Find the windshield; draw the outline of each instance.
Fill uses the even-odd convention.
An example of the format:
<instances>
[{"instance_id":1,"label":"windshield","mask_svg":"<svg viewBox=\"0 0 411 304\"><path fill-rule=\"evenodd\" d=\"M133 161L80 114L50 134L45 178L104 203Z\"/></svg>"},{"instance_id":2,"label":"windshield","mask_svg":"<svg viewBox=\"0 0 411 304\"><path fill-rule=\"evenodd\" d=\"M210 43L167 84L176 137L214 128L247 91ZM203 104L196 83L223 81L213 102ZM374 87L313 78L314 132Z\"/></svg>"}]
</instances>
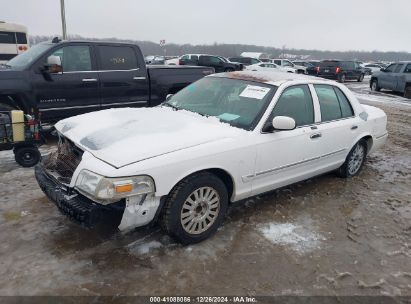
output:
<instances>
[{"instance_id":1,"label":"windshield","mask_svg":"<svg viewBox=\"0 0 411 304\"><path fill-rule=\"evenodd\" d=\"M22 67L26 66L34 61L38 58L48 49L52 47L52 45L48 44L37 44L31 48L27 51L15 57L11 60L7 62L7 66L14 67Z\"/></svg>"},{"instance_id":2,"label":"windshield","mask_svg":"<svg viewBox=\"0 0 411 304\"><path fill-rule=\"evenodd\" d=\"M207 77L193 83L173 96L165 104L178 110L183 109L203 115L216 117L222 121L230 124L230 125L248 130L252 130L256 125L270 102L277 88L276 86L242 80L216 77Z\"/></svg>"}]
</instances>

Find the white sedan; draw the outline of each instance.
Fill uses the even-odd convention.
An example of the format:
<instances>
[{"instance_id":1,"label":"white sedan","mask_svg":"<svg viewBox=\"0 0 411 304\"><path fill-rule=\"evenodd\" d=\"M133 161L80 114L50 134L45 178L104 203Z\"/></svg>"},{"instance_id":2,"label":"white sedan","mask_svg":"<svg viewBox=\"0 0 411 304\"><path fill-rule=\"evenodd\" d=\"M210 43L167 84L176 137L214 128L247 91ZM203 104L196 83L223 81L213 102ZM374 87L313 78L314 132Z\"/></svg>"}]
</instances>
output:
<instances>
[{"instance_id":1,"label":"white sedan","mask_svg":"<svg viewBox=\"0 0 411 304\"><path fill-rule=\"evenodd\" d=\"M56 126L60 138L58 151L45 159L36 168L36 177L41 188L62 212L74 220L88 226L107 220L103 215L116 214L120 230L127 230L159 220L165 231L182 243L193 243L201 241L213 234L222 223L229 204L331 171L343 177L351 177L359 173L367 156L385 143L387 136L385 112L377 108L360 104L354 95L343 85L335 82L294 74L243 71L217 74L203 78L182 90L157 107L112 109L81 115L60 121Z\"/></svg>"},{"instance_id":2,"label":"white sedan","mask_svg":"<svg viewBox=\"0 0 411 304\"><path fill-rule=\"evenodd\" d=\"M254 71L279 71L293 73L297 73L297 69L296 69L292 67L282 67L272 63L260 62L262 63L252 64L254 65L245 66L246 71L247 70Z\"/></svg>"}]
</instances>

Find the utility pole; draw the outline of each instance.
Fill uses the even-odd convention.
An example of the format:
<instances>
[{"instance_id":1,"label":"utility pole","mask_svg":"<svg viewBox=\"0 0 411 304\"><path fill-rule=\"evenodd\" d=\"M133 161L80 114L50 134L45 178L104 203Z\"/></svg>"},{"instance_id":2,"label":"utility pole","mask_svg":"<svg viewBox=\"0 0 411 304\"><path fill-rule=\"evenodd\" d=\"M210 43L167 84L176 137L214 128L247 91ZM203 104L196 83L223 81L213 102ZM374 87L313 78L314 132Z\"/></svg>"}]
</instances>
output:
<instances>
[{"instance_id":1,"label":"utility pole","mask_svg":"<svg viewBox=\"0 0 411 304\"><path fill-rule=\"evenodd\" d=\"M61 13L62 29L62 36L63 40L65 40L67 39L66 26L65 13L65 9L64 0L60 0L61 6Z\"/></svg>"}]
</instances>

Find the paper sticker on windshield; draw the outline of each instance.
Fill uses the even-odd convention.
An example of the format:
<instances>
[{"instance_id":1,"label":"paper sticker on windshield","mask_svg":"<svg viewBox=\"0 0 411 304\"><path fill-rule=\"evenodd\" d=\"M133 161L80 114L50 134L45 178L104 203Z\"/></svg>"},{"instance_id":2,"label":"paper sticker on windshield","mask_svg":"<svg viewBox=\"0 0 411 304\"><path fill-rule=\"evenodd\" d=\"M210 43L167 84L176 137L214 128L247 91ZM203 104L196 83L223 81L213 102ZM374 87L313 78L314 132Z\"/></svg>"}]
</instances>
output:
<instances>
[{"instance_id":1,"label":"paper sticker on windshield","mask_svg":"<svg viewBox=\"0 0 411 304\"><path fill-rule=\"evenodd\" d=\"M249 85L247 85L247 86L242 92L239 96L242 97L258 99L260 100L263 99L270 90L270 88L257 86Z\"/></svg>"},{"instance_id":2,"label":"paper sticker on windshield","mask_svg":"<svg viewBox=\"0 0 411 304\"><path fill-rule=\"evenodd\" d=\"M224 113L218 116L217 117L222 120L227 121L231 121L236 119L240 117L239 115L232 114L228 113Z\"/></svg>"}]
</instances>

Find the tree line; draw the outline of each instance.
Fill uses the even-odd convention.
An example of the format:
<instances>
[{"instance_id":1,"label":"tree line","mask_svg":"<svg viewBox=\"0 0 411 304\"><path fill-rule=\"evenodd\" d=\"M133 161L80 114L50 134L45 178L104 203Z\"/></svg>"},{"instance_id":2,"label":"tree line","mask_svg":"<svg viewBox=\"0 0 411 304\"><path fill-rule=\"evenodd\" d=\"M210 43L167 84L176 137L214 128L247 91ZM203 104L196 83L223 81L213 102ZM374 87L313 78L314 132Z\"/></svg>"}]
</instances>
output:
<instances>
[{"instance_id":1,"label":"tree line","mask_svg":"<svg viewBox=\"0 0 411 304\"><path fill-rule=\"evenodd\" d=\"M144 55L173 55L177 56L189 53L200 53L230 57L238 56L243 52L260 52L270 54L272 59L279 57L297 59L301 58L309 60L332 59L368 61L384 61L388 62L395 61L406 61L411 60L411 53L405 52L383 52L375 50L371 52L354 50L350 51L334 51L312 50L298 49L280 48L241 44L219 44L217 43L206 45L176 44L166 44L163 48L157 43L149 41L128 40L113 38L106 38L102 39L96 38L88 38L77 35L70 35L68 40L87 40L100 41L123 42L131 43L139 45ZM34 45L40 42L52 40L53 36L42 36L36 35L29 37L30 44Z\"/></svg>"}]
</instances>

